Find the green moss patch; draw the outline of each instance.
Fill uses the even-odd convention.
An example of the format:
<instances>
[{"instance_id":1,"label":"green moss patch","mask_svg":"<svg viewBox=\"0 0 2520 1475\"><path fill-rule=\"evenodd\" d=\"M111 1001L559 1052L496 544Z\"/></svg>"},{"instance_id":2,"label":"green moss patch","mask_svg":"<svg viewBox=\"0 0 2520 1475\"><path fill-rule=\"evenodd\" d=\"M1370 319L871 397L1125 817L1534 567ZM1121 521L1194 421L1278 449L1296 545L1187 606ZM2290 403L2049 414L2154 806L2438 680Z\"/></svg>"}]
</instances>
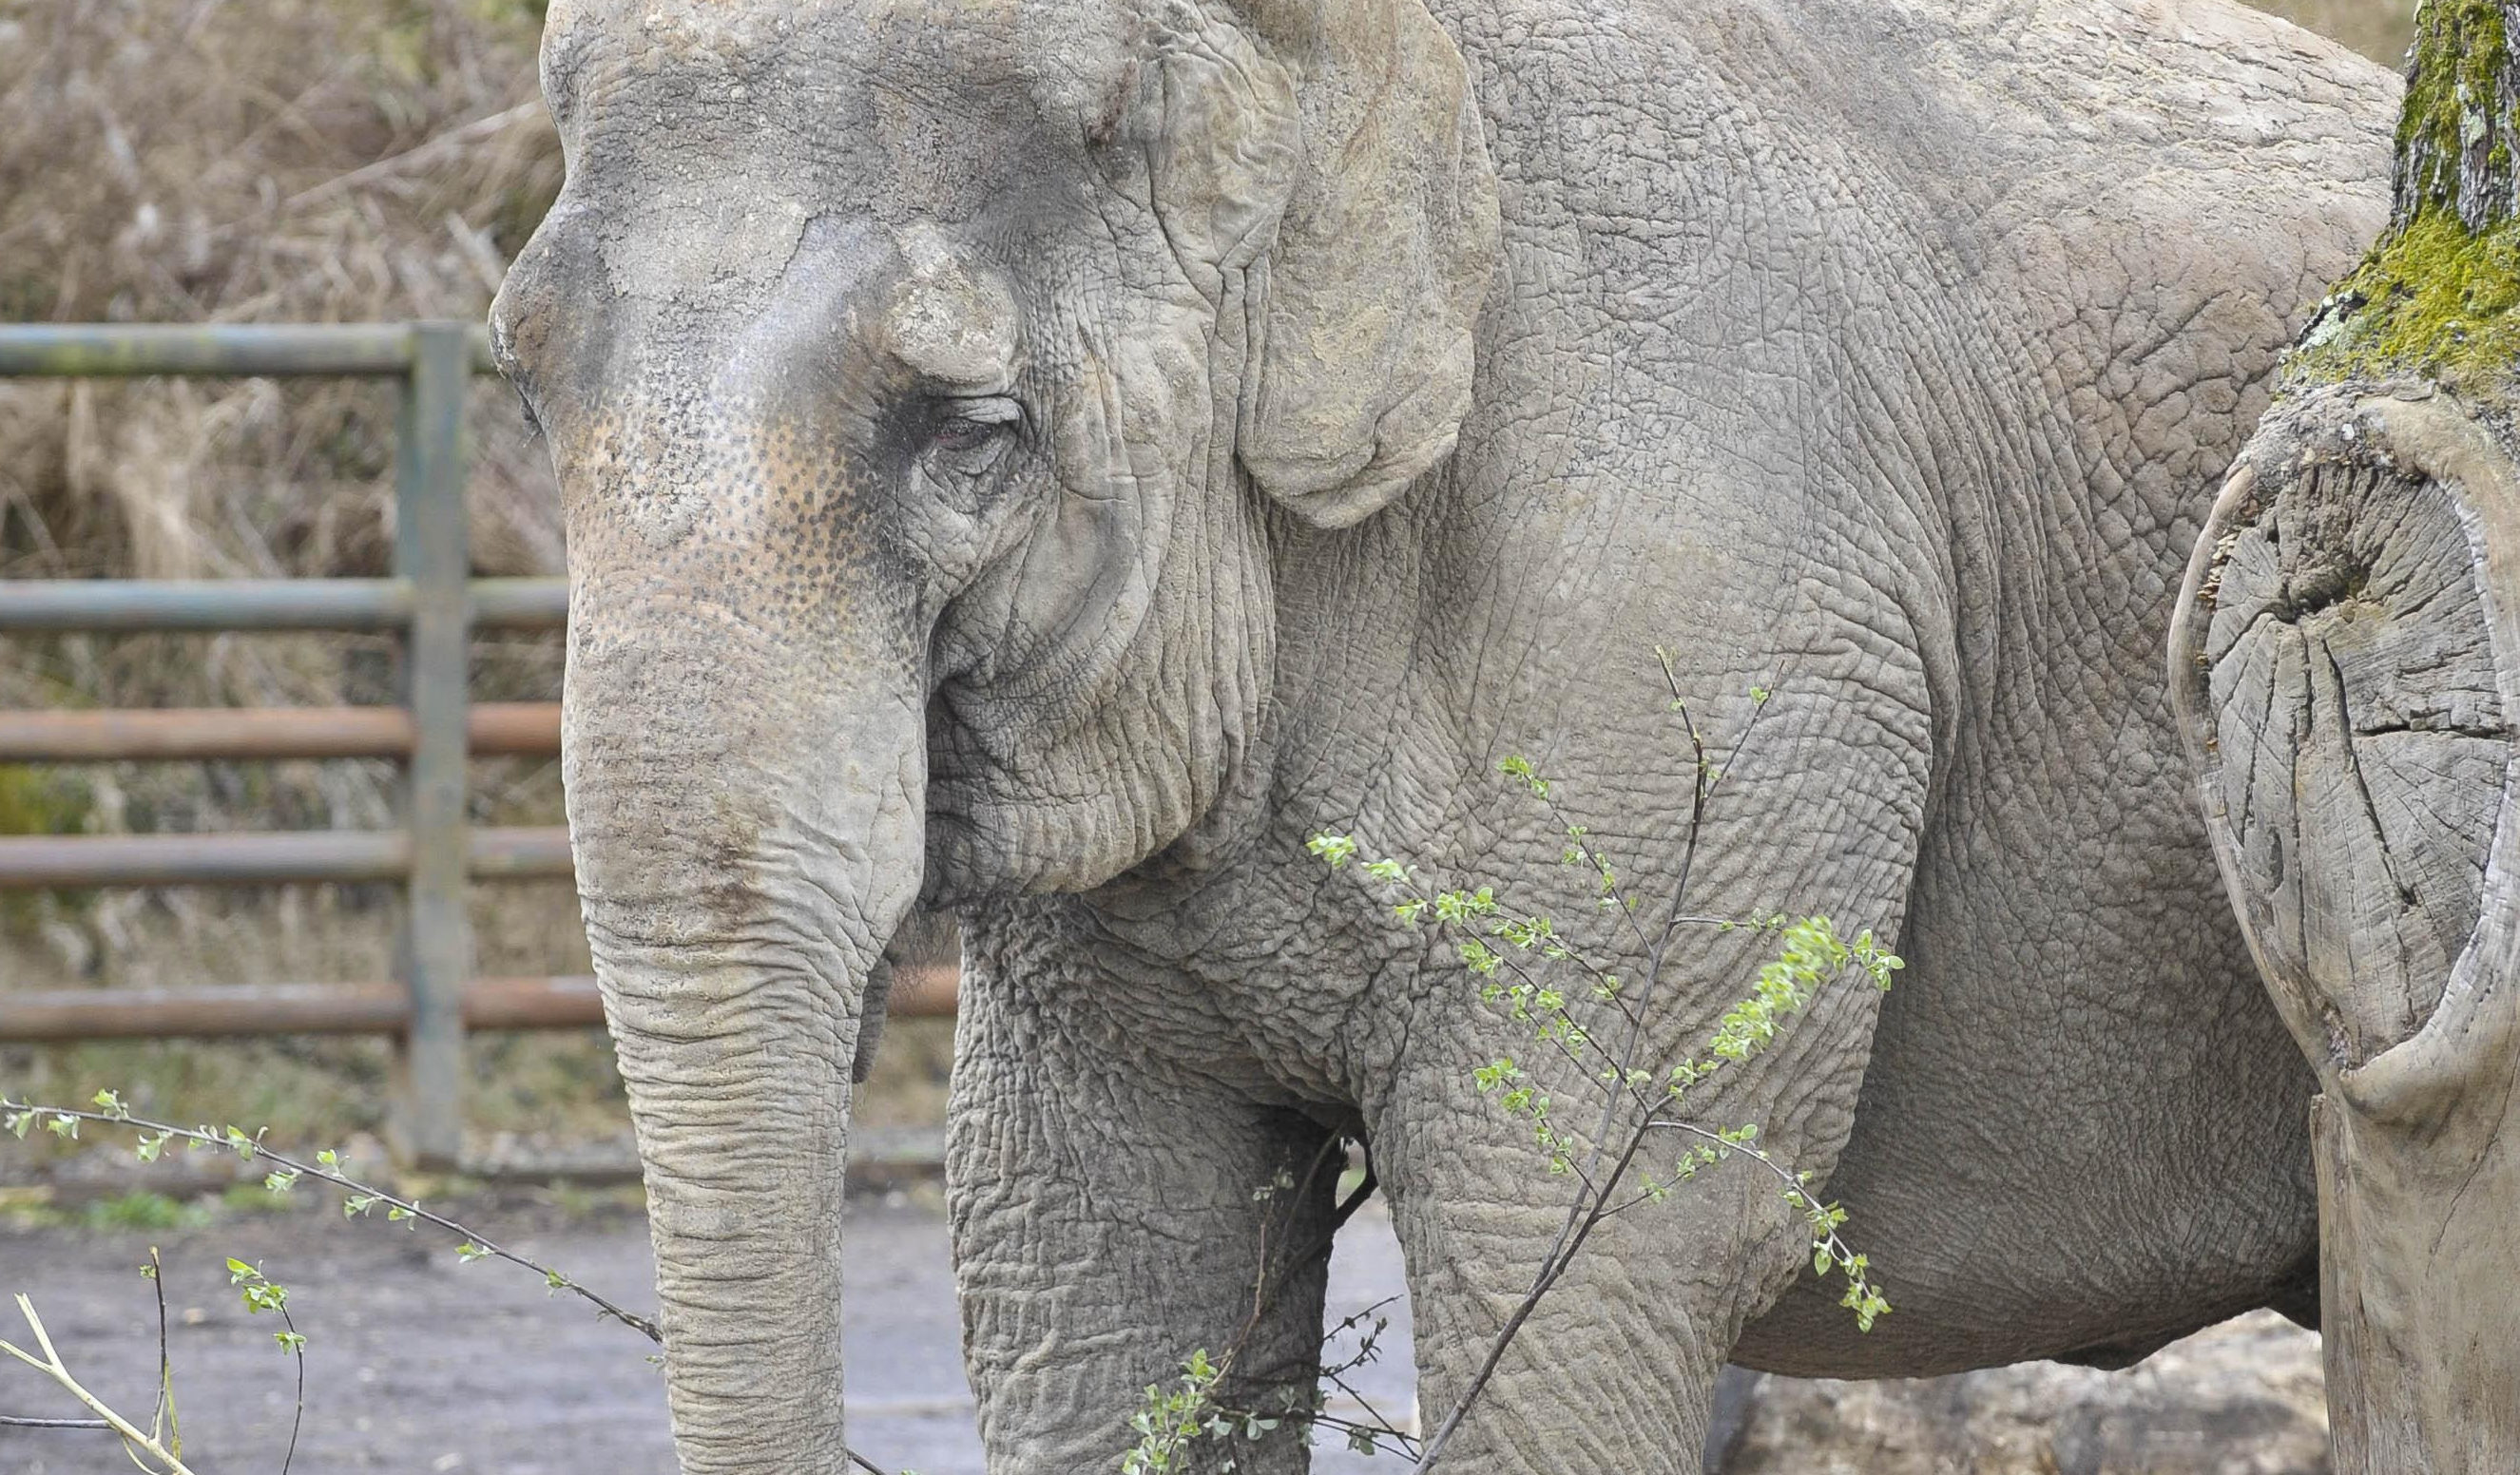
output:
<instances>
[{"instance_id":1,"label":"green moss patch","mask_svg":"<svg viewBox=\"0 0 2520 1475\"><path fill-rule=\"evenodd\" d=\"M2448 209L2431 207L2386 237L2326 300L2287 366L2287 379L2294 384L2331 383L2353 377L2411 376L2437 380L2455 389L2510 380L2520 360L2520 222L2508 221L2472 233Z\"/></svg>"},{"instance_id":2,"label":"green moss patch","mask_svg":"<svg viewBox=\"0 0 2520 1475\"><path fill-rule=\"evenodd\" d=\"M2512 164L2508 155L2512 96L2504 75L2508 53L2505 22L2500 0L2433 0L2419 13L2415 62L2396 137L2401 209L2412 204L2417 211L2460 201L2460 161L2474 144L2485 143L2490 151L2489 179L2507 182ZM2483 224L2482 206L2500 214L2507 210L2507 197L2497 201L2470 201L2466 218Z\"/></svg>"}]
</instances>

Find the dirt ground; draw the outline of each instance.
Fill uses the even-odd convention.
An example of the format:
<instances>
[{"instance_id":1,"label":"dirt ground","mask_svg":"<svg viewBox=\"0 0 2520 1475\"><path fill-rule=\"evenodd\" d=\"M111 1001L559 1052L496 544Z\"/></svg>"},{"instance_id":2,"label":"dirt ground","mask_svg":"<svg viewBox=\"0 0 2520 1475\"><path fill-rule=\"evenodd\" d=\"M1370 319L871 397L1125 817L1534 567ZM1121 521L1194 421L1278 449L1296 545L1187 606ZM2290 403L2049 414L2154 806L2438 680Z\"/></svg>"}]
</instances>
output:
<instances>
[{"instance_id":1,"label":"dirt ground","mask_svg":"<svg viewBox=\"0 0 2520 1475\"><path fill-rule=\"evenodd\" d=\"M368 1222L350 1225L330 1211L262 1216L154 1235L63 1228L0 1230L0 1296L27 1292L74 1374L122 1412L146 1414L156 1366L155 1300L136 1270L154 1240L166 1267L172 1358L188 1460L202 1475L274 1475L292 1422L292 1363L272 1340L272 1318L247 1316L222 1268L230 1255L255 1263L291 1289L291 1309L307 1343L306 1416L294 1467L306 1475L364 1470L518 1475L661 1475L672 1468L661 1380L644 1338L547 1295L532 1275L493 1261L460 1266L447 1238ZM846 1326L851 1444L888 1468L929 1475L981 1475L980 1453L960 1363L945 1229L931 1188L854 1199L849 1212ZM653 1310L645 1222L630 1211L565 1215L532 1203L467 1204L482 1228L635 1311ZM133 1468L108 1435L0 1427L0 1470L15 1475L113 1475ZM1333 1266L1333 1317L1398 1292L1401 1267L1386 1220L1368 1212L1342 1240ZM65 1418L82 1412L50 1382L12 1363L0 1365L0 1414ZM1364 1391L1390 1415L1407 1415L1413 1383L1403 1357L1364 1370ZM1314 1467L1326 1475L1397 1469L1325 1447ZM1406 1308L1395 1307L1387 1346L1407 1347ZM0 1339L29 1345L12 1310Z\"/></svg>"}]
</instances>

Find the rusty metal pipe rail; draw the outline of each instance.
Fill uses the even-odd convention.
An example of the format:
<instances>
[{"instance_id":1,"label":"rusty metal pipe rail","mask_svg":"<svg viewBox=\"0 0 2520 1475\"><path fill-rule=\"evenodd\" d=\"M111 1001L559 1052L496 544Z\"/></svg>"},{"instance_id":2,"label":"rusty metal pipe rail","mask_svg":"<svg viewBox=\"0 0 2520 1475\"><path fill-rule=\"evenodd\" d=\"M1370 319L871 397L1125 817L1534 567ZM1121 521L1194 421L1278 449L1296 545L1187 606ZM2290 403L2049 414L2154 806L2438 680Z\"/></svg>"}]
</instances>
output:
<instances>
[{"instance_id":1,"label":"rusty metal pipe rail","mask_svg":"<svg viewBox=\"0 0 2520 1475\"><path fill-rule=\"evenodd\" d=\"M408 757L420 737L414 714L399 706L351 707L0 711L0 763L136 761L234 761ZM542 703L473 703L467 710L468 747L474 756L551 756L559 751L561 714L558 702Z\"/></svg>"},{"instance_id":2,"label":"rusty metal pipe rail","mask_svg":"<svg viewBox=\"0 0 2520 1475\"><path fill-rule=\"evenodd\" d=\"M0 993L0 1044L36 1044L107 1039L202 1038L290 1034L399 1035L412 1018L408 990L396 983L340 985L291 984L172 990L65 990ZM544 1030L601 1026L605 1021L597 982L590 976L470 979L462 988L462 1018L469 1030ZM886 1007L895 1018L950 1018L956 1010L957 977L952 968L927 967L897 974Z\"/></svg>"},{"instance_id":3,"label":"rusty metal pipe rail","mask_svg":"<svg viewBox=\"0 0 2520 1475\"><path fill-rule=\"evenodd\" d=\"M472 376L493 369L484 331L459 322L340 325L0 325L0 377L281 376L366 377L393 381L397 398L394 543L389 578L299 581L148 582L84 580L0 582L0 632L347 631L398 637L401 695L396 707L350 711L0 713L0 762L389 757L402 761L401 827L382 833L17 837L0 840L0 890L125 885L401 881L406 897L396 984L158 993L0 994L0 1040L343 1030L393 1032L400 1041L392 1137L406 1162L450 1167L461 1152L465 1031L591 1022L597 1015L586 980L470 980L469 882L495 877L568 876L572 870L565 830L475 829L467 823L468 759L482 752L550 753L558 743L552 707L472 707L467 683L473 637L481 631L563 628L568 595L562 579L472 580L465 511L468 454L463 421Z\"/></svg>"},{"instance_id":4,"label":"rusty metal pipe rail","mask_svg":"<svg viewBox=\"0 0 2520 1475\"><path fill-rule=\"evenodd\" d=\"M356 984L290 984L165 990L57 990L0 994L0 1044L32 1044L107 1039L207 1038L278 1034L399 1034L409 1025L411 1003L405 986L391 982ZM564 1028L603 1024L601 1001L591 976L536 979L474 979L463 987L462 1011L467 1028Z\"/></svg>"},{"instance_id":5,"label":"rusty metal pipe rail","mask_svg":"<svg viewBox=\"0 0 2520 1475\"><path fill-rule=\"evenodd\" d=\"M409 832L394 830L10 837L0 840L0 891L120 886L211 885L398 881L408 878L415 866L415 845ZM574 872L565 827L471 828L466 835L465 873L472 879L566 878Z\"/></svg>"}]
</instances>

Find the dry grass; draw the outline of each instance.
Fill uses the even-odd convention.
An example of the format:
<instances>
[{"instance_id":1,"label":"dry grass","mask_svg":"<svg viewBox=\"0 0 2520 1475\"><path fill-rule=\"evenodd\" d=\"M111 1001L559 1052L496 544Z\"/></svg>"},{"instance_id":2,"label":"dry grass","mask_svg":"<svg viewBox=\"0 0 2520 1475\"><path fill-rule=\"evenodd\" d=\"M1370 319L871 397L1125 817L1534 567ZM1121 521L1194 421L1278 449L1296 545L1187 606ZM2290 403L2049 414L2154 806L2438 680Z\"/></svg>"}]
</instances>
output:
<instances>
[{"instance_id":1,"label":"dry grass","mask_svg":"<svg viewBox=\"0 0 2520 1475\"><path fill-rule=\"evenodd\" d=\"M534 85L538 8L511 0L0 0L0 318L39 321L338 321L480 317L504 268L558 188L560 157ZM384 387L329 381L194 380L0 384L0 577L359 576L385 572L390 559L392 397ZM174 890L16 900L0 912L0 988L388 977L396 908L391 888L306 887L255 893ZM393 699L391 643L354 637L13 640L0 647L0 705L267 705ZM0 829L165 830L382 827L391 823L393 770L381 763L115 766L0 773ZM113 1079L172 1109L365 1128L381 1113L385 1051L368 1044L284 1042L221 1047L88 1047L0 1059L0 1080L67 1092ZM483 574L559 572L563 550L547 469L502 386L481 384L474 409L473 559ZM609 1101L615 1095L600 1041L486 1040L477 1049L485 1131L529 1126L563 1100ZM566 886L537 885L479 898L480 964L488 972L582 971L586 960ZM557 778L546 764L481 764L472 808L485 823L553 823L559 818ZM557 644L523 639L483 643L474 690L485 697L548 697L557 692Z\"/></svg>"},{"instance_id":2,"label":"dry grass","mask_svg":"<svg viewBox=\"0 0 2520 1475\"><path fill-rule=\"evenodd\" d=\"M475 318L558 186L559 151L535 97L533 0L0 0L0 320L246 322ZM384 572L390 550L391 404L382 388L338 383L199 380L0 384L0 577L343 576ZM389 888L316 888L242 893L175 890L0 900L0 988L385 977L396 907ZM0 642L0 705L262 705L392 699L391 645L349 638L169 637ZM0 831L379 827L390 823L392 770L377 763L0 769ZM78 1095L112 1081L158 1111L255 1118L337 1133L378 1122L387 1059L374 1045L282 1041L255 1045L119 1047L0 1053L0 1083ZM578 1136L618 1130L617 1092L600 1040L494 1039L475 1043L477 1129ZM548 472L502 388L484 383L475 406L474 563L482 574L558 572L562 547ZM538 885L476 898L482 970L531 974L585 966L568 888ZM2409 34L2411 0L2266 0L2269 8L2392 61ZM546 765L482 764L472 804L485 823L550 823L558 819L558 781ZM475 689L484 697L545 698L557 691L558 651L549 639L483 643ZM936 1026L911 1026L890 1057L903 1076L875 1097L929 1111L942 1044Z\"/></svg>"}]
</instances>

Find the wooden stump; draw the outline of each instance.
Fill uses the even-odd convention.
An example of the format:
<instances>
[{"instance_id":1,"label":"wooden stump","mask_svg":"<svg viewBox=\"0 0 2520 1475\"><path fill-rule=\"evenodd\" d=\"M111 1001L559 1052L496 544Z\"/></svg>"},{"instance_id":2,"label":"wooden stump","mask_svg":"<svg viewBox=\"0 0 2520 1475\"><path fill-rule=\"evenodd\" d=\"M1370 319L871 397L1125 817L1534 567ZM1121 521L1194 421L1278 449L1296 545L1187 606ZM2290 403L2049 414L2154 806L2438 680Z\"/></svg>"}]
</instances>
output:
<instances>
[{"instance_id":1,"label":"wooden stump","mask_svg":"<svg viewBox=\"0 0 2520 1475\"><path fill-rule=\"evenodd\" d=\"M2319 1177L2328 1394L2338 1475L2520 1471L2520 811L2513 805L2515 733L2520 733L2520 469L2494 435L2446 396L2362 382L2309 393L2272 412L2220 496L2193 558L2172 632L2172 695L2224 877L2271 994L2322 1083L2314 1128Z\"/></svg>"}]
</instances>

